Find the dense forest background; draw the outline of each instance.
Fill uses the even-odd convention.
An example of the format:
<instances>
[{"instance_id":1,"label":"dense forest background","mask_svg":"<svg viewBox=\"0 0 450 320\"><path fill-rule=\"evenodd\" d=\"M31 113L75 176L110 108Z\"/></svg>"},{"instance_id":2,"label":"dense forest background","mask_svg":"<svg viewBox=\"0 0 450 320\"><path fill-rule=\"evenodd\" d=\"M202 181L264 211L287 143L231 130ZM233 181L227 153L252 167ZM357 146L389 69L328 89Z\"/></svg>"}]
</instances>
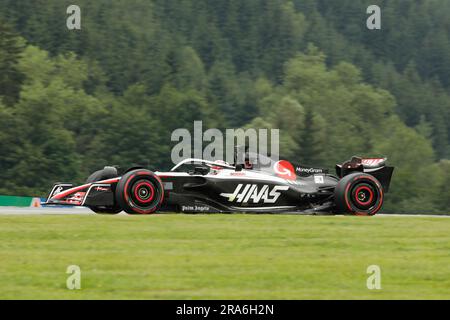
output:
<instances>
[{"instance_id":1,"label":"dense forest background","mask_svg":"<svg viewBox=\"0 0 450 320\"><path fill-rule=\"evenodd\" d=\"M75 1L57 0L0 0L0 194L45 195L52 183L60 180L80 182L92 171L108 164L126 165L148 159L157 168L167 168L171 149L175 143L170 141L171 132L177 128L191 128L194 120L203 120L204 128L281 128L281 153L283 157L301 163L331 167L353 156L387 156L396 169L385 210L393 212L448 212L450 204L450 38L450 0L279 0L128 0L76 0L82 12L81 30L68 31L66 8ZM366 8L376 3L382 8L382 30L366 29Z\"/></svg>"}]
</instances>

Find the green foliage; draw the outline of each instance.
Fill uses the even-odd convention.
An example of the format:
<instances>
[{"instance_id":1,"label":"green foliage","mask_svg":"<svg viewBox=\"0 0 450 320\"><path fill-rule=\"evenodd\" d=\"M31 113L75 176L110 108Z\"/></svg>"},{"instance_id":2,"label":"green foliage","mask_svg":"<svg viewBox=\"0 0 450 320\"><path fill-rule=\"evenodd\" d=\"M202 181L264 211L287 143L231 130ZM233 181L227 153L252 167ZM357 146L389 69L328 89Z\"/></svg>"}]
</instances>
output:
<instances>
[{"instance_id":1,"label":"green foliage","mask_svg":"<svg viewBox=\"0 0 450 320\"><path fill-rule=\"evenodd\" d=\"M332 167L353 155L370 156L387 156L396 169L386 208L393 211L436 211L448 209L448 159L450 155L450 47L448 21L450 6L447 0L401 1L382 1L382 31L369 31L365 25L367 1L286 0L280 1L254 0L250 1L232 0L227 1L187 0L78 1L82 11L82 30L70 31L65 27L65 9L72 3L68 0L17 1L0 0L0 167L1 193L45 194L49 185L57 180L83 181L90 172L108 164L128 165L148 160L152 166L166 169L171 147L170 134L176 128L191 129L195 120L203 120L204 128L280 128L281 155L300 163Z\"/></svg>"},{"instance_id":2,"label":"green foliage","mask_svg":"<svg viewBox=\"0 0 450 320\"><path fill-rule=\"evenodd\" d=\"M325 118L318 113L314 112L312 108L308 108L305 115L304 122L304 127L298 143L300 146L300 152L299 159L305 164L313 166L327 166L327 160L324 155L325 153L324 147L327 141L326 122Z\"/></svg>"},{"instance_id":3,"label":"green foliage","mask_svg":"<svg viewBox=\"0 0 450 320\"><path fill-rule=\"evenodd\" d=\"M0 19L0 96L5 104L10 105L17 101L19 95L21 83L23 79L23 75L17 68L17 63L23 48L23 40L16 35L14 33L9 26L5 24Z\"/></svg>"},{"instance_id":4,"label":"green foliage","mask_svg":"<svg viewBox=\"0 0 450 320\"><path fill-rule=\"evenodd\" d=\"M389 195L386 209L401 212L407 212L412 208L416 208L416 211L425 211L432 212L441 208L439 203L434 203L433 195L439 192L439 187L437 184L439 173L433 165L434 154L430 142L424 137L420 135L413 129L405 127L398 118L395 116L386 121L384 125L386 131L383 139L378 139L374 146L374 150L377 154L388 155L391 164L396 167L390 190L396 190Z\"/></svg>"},{"instance_id":5,"label":"green foliage","mask_svg":"<svg viewBox=\"0 0 450 320\"><path fill-rule=\"evenodd\" d=\"M433 198L432 200L436 204L438 209L442 211L447 211L450 206L450 185L448 182L450 178L450 160L442 160L432 169L436 169L437 175L438 186L437 188L438 192L432 194Z\"/></svg>"}]
</instances>

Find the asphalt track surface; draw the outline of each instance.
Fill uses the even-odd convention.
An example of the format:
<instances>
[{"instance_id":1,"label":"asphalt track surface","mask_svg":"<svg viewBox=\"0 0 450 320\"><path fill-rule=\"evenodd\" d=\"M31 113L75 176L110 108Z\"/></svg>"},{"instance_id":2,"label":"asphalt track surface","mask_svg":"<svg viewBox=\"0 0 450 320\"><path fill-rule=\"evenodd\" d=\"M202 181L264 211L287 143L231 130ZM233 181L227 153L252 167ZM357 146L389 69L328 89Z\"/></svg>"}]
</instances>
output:
<instances>
[{"instance_id":1,"label":"asphalt track surface","mask_svg":"<svg viewBox=\"0 0 450 320\"><path fill-rule=\"evenodd\" d=\"M38 208L28 207L0 207L0 215L92 215L96 214L89 209L82 207L71 207L67 208L61 207L42 207ZM387 217L391 216L402 217L425 217L446 218L450 218L450 215L435 215L413 214L379 214L375 217ZM126 215L122 211L121 215Z\"/></svg>"}]
</instances>

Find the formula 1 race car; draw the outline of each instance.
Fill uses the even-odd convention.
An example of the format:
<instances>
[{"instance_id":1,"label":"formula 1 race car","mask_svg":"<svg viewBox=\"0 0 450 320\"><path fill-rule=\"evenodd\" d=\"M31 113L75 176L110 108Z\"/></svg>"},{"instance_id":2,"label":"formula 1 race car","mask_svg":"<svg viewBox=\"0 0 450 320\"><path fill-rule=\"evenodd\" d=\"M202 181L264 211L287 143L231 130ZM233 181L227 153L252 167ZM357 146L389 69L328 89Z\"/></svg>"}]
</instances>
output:
<instances>
[{"instance_id":1,"label":"formula 1 race car","mask_svg":"<svg viewBox=\"0 0 450 320\"><path fill-rule=\"evenodd\" d=\"M88 207L97 213L114 214L124 211L130 214L149 214L157 212L224 213L238 212L249 213L282 213L374 215L381 209L385 194L388 190L394 168L386 165L386 159L380 158L365 159L357 157L336 166L336 175L330 175L326 169L297 165L284 160L276 161L262 155L247 153L242 164L230 164L223 161L210 161L198 159L187 159L177 164L168 172L154 172L141 167L130 168L120 175L116 167L107 167L92 174L82 186L76 186L66 183L55 183L44 205L64 205Z\"/></svg>"}]
</instances>

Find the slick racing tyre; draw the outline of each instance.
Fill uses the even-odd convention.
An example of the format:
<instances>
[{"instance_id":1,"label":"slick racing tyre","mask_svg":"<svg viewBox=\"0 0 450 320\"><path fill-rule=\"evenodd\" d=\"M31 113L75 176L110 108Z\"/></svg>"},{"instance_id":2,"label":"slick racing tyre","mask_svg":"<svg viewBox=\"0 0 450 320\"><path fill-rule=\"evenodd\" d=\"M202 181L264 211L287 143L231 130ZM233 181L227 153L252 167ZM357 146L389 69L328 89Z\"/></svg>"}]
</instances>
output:
<instances>
[{"instance_id":1,"label":"slick racing tyre","mask_svg":"<svg viewBox=\"0 0 450 320\"><path fill-rule=\"evenodd\" d=\"M143 169L138 169L126 173L121 179L117 185L115 193L116 199L117 202L122 209L129 214L150 214L155 212L160 208L164 195L163 185L160 179L151 171Z\"/></svg>"},{"instance_id":2,"label":"slick racing tyre","mask_svg":"<svg viewBox=\"0 0 450 320\"><path fill-rule=\"evenodd\" d=\"M342 178L338 183L334 192L335 202L337 213L352 214L366 216L373 216L379 211L383 203L384 198L383 189L379 181L374 177L368 174L362 173L353 173Z\"/></svg>"},{"instance_id":3,"label":"slick racing tyre","mask_svg":"<svg viewBox=\"0 0 450 320\"><path fill-rule=\"evenodd\" d=\"M98 214L117 214L121 212L122 210L122 208L118 207L96 207L93 206L89 207L92 211Z\"/></svg>"}]
</instances>

